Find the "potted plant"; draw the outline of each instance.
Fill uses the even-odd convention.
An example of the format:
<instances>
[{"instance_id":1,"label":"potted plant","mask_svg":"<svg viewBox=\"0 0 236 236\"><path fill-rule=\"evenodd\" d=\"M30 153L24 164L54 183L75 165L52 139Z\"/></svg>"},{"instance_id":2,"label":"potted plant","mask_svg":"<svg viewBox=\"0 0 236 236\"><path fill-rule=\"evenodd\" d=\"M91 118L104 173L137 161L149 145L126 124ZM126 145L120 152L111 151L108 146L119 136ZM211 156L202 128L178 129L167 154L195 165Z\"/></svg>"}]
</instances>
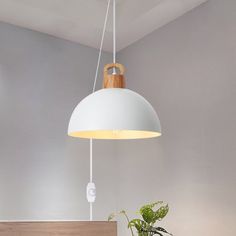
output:
<instances>
[{"instance_id":1,"label":"potted plant","mask_svg":"<svg viewBox=\"0 0 236 236\"><path fill-rule=\"evenodd\" d=\"M165 234L173 235L163 228L159 226L155 226L156 222L161 221L167 214L169 210L169 208L168 204L164 205L162 201L158 201L153 203L142 206L138 212L140 214L141 218L141 219L137 218L130 220L125 210L119 211L121 212L117 213L123 215L126 219L128 223L128 227L130 230L132 236L134 236L134 228L139 236L150 236L157 235L162 236ZM112 213L108 218L108 221L111 221L117 214Z\"/></svg>"}]
</instances>

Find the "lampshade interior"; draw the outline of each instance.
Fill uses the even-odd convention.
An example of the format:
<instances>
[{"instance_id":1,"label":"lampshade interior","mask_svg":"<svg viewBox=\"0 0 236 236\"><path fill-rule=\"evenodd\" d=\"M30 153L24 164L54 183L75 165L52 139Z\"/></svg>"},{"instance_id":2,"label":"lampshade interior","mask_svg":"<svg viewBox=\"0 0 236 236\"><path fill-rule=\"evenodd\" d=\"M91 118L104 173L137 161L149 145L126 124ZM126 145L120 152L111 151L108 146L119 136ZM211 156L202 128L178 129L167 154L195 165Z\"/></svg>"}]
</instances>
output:
<instances>
[{"instance_id":1,"label":"lampshade interior","mask_svg":"<svg viewBox=\"0 0 236 236\"><path fill-rule=\"evenodd\" d=\"M87 131L80 131L68 133L69 136L80 138L95 139L138 139L151 138L161 136L161 133L159 132L146 131L138 130L94 130L91 130Z\"/></svg>"}]
</instances>

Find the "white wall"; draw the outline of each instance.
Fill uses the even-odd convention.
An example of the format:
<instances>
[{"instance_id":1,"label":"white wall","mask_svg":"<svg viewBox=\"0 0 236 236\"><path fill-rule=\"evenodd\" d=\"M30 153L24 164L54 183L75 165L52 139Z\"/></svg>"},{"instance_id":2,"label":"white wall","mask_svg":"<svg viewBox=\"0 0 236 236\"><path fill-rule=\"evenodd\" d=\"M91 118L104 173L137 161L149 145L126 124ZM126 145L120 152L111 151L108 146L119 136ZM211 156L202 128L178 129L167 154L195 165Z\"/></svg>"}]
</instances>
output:
<instances>
[{"instance_id":1,"label":"white wall","mask_svg":"<svg viewBox=\"0 0 236 236\"><path fill-rule=\"evenodd\" d=\"M157 139L134 141L120 141L117 150L119 165L119 179L118 208L134 212L141 204L157 200L164 200L170 204L170 212L162 224L176 235L212 235L216 236L225 235L236 236L236 202L236 174L235 170L236 164L236 68L236 0L212 0L148 36L119 53L119 61L125 64L127 68L128 87L144 95L154 106L159 114L163 130L163 136ZM120 235L129 235L122 222L120 229Z\"/></svg>"},{"instance_id":2,"label":"white wall","mask_svg":"<svg viewBox=\"0 0 236 236\"><path fill-rule=\"evenodd\" d=\"M92 89L98 51L96 50L43 34L6 24L0 22L0 132L0 220L39 220L88 219L89 210L85 194L85 190L89 177L89 141L80 140L67 137L67 127L70 116L77 103L84 97L90 93ZM94 142L94 163L95 167L94 174L98 189L98 197L95 206L95 219L104 219L115 206L114 187L111 183L113 179L113 172L110 167L114 161L113 142ZM109 62L110 54L103 54L103 64ZM98 86L101 86L101 77L99 77Z\"/></svg>"}]
</instances>

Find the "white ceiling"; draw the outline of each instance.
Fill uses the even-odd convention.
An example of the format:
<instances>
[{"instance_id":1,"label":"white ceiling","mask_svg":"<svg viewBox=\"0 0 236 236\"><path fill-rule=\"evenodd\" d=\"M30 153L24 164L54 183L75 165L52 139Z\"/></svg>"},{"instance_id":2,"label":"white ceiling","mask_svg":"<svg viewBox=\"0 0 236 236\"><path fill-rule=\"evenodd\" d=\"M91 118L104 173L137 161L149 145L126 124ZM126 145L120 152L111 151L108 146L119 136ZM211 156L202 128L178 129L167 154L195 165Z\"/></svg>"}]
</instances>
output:
<instances>
[{"instance_id":1,"label":"white ceiling","mask_svg":"<svg viewBox=\"0 0 236 236\"><path fill-rule=\"evenodd\" d=\"M9 23L45 33L93 47L97 48L99 47L103 23L105 15L107 0L0 0L0 21ZM208 0L117 0L117 26L118 40L117 45L119 50L124 48L153 31L173 20ZM109 23L107 28L104 49L111 52L112 46L112 34L111 13L109 19Z\"/></svg>"}]
</instances>

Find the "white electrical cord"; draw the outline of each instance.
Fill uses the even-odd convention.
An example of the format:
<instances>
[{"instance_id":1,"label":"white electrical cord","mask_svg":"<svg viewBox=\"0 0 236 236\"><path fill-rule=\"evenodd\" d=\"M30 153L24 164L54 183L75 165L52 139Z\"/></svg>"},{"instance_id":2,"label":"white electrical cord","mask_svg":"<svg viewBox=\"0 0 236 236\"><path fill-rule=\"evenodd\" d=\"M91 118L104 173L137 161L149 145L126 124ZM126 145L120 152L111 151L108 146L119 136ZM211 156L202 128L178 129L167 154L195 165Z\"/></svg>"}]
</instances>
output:
<instances>
[{"instance_id":1,"label":"white electrical cord","mask_svg":"<svg viewBox=\"0 0 236 236\"><path fill-rule=\"evenodd\" d=\"M90 183L93 183L93 141L94 140L90 139ZM90 221L94 220L93 219L93 202L91 201L89 202L90 208ZM87 193L88 195L88 191L87 189ZM95 202L95 199L94 200Z\"/></svg>"},{"instance_id":2,"label":"white electrical cord","mask_svg":"<svg viewBox=\"0 0 236 236\"><path fill-rule=\"evenodd\" d=\"M95 76L93 88L93 91L91 92L95 92L96 85L98 74L100 63L102 51L104 41L105 33L107 22L108 17L109 13L110 5L111 0L108 0L108 2L106 12L104 23L103 29L101 42L99 52L97 64Z\"/></svg>"},{"instance_id":3,"label":"white electrical cord","mask_svg":"<svg viewBox=\"0 0 236 236\"><path fill-rule=\"evenodd\" d=\"M93 204L95 200L96 196L96 188L94 183L93 182L93 139L90 139L90 181L87 186L87 199L89 203L90 207L90 221L94 220L93 219ZM108 0L106 12L103 29L101 42L99 52L97 63L96 71L94 81L92 93L96 92L95 91L98 74L99 69L100 65L101 58L103 45L104 43L105 32L106 30L107 22L110 6L110 4L111 0ZM113 17L114 19L114 15L113 13ZM115 0L114 0L114 4L115 2Z\"/></svg>"},{"instance_id":4,"label":"white electrical cord","mask_svg":"<svg viewBox=\"0 0 236 236\"><path fill-rule=\"evenodd\" d=\"M116 0L113 0L113 63L116 63Z\"/></svg>"},{"instance_id":5,"label":"white electrical cord","mask_svg":"<svg viewBox=\"0 0 236 236\"><path fill-rule=\"evenodd\" d=\"M93 182L93 141L94 140L90 139L90 182Z\"/></svg>"}]
</instances>

